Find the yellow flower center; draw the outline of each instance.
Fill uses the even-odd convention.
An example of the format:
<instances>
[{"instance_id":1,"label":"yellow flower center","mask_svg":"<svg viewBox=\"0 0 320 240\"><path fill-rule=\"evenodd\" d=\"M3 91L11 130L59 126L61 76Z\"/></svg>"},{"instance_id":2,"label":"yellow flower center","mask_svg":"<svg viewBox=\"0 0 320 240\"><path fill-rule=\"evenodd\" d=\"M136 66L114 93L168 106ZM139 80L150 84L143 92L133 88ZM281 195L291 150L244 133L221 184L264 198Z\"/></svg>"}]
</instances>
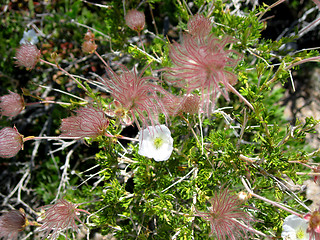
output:
<instances>
[{"instance_id":1,"label":"yellow flower center","mask_svg":"<svg viewBox=\"0 0 320 240\"><path fill-rule=\"evenodd\" d=\"M158 149L162 146L164 142L162 138L158 137L156 137L153 142L156 149Z\"/></svg>"},{"instance_id":2,"label":"yellow flower center","mask_svg":"<svg viewBox=\"0 0 320 240\"><path fill-rule=\"evenodd\" d=\"M305 239L305 231L303 231L300 227L296 232L296 238L299 239Z\"/></svg>"}]
</instances>

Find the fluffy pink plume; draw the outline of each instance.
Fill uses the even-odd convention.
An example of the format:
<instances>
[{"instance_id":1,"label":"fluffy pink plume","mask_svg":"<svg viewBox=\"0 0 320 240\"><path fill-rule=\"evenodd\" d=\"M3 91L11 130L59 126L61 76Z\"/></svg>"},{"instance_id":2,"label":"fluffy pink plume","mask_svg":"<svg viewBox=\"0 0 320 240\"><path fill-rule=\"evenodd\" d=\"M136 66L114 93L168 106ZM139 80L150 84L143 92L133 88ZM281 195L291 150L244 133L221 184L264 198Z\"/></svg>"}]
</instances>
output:
<instances>
[{"instance_id":1,"label":"fluffy pink plume","mask_svg":"<svg viewBox=\"0 0 320 240\"><path fill-rule=\"evenodd\" d=\"M180 105L180 110L179 108L178 112L187 113L191 115L198 113L200 104L200 97L197 95L192 94L188 94L184 96L182 101Z\"/></svg>"},{"instance_id":2,"label":"fluffy pink plume","mask_svg":"<svg viewBox=\"0 0 320 240\"><path fill-rule=\"evenodd\" d=\"M185 113L188 114L192 115L198 113L200 105L200 98L198 95L190 94L185 95L182 97L176 96L172 94L164 96L161 100L168 114L169 115L173 116Z\"/></svg>"},{"instance_id":3,"label":"fluffy pink plume","mask_svg":"<svg viewBox=\"0 0 320 240\"><path fill-rule=\"evenodd\" d=\"M56 204L42 207L45 209L44 218L42 221L43 223L39 230L44 233L42 233L44 240L51 233L50 239L57 239L62 231L67 232L70 227L74 231L78 231L78 227L75 220L79 221L83 225L85 224L79 219L78 215L80 211L89 214L87 211L81 209L77 209L79 204L75 204L71 203L64 199L59 199Z\"/></svg>"},{"instance_id":4,"label":"fluffy pink plume","mask_svg":"<svg viewBox=\"0 0 320 240\"><path fill-rule=\"evenodd\" d=\"M202 97L202 105L205 101L208 109L210 101L214 102L218 92L222 93L225 98L229 101L228 93L224 90L229 88L230 86L235 84L237 80L237 76L226 67L233 68L237 63L238 59L232 58L230 54L238 55L233 50L225 50L227 44L231 42L231 40L227 38L221 40L213 37L212 36L208 37L206 41L199 41L190 35L184 35L184 40L182 44L175 43L171 46L169 55L172 61L174 66L169 69L169 80L177 86L186 89L188 94L200 88ZM225 88L221 88L223 85Z\"/></svg>"},{"instance_id":5,"label":"fluffy pink plume","mask_svg":"<svg viewBox=\"0 0 320 240\"><path fill-rule=\"evenodd\" d=\"M252 219L248 214L241 209L241 202L236 195L231 195L229 189L224 189L215 194L210 201L211 205L208 212L201 212L196 210L197 214L195 215L201 217L210 223L211 230L209 234L215 236L217 240L238 239L248 239L247 237L250 227L250 222Z\"/></svg>"},{"instance_id":6,"label":"fluffy pink plume","mask_svg":"<svg viewBox=\"0 0 320 240\"><path fill-rule=\"evenodd\" d=\"M188 25L187 25L189 33L194 36L197 37L206 37L209 35L212 28L212 24L210 20L202 15L196 14L198 15L193 16L188 22Z\"/></svg>"},{"instance_id":7,"label":"fluffy pink plume","mask_svg":"<svg viewBox=\"0 0 320 240\"><path fill-rule=\"evenodd\" d=\"M128 11L125 17L125 21L127 25L129 28L138 32L139 32L144 29L145 23L145 15L144 13L134 9Z\"/></svg>"},{"instance_id":8,"label":"fluffy pink plume","mask_svg":"<svg viewBox=\"0 0 320 240\"><path fill-rule=\"evenodd\" d=\"M304 218L305 220L309 221L309 223L307 231L310 235L310 239L316 240L320 240L320 207L319 209L305 215Z\"/></svg>"},{"instance_id":9,"label":"fluffy pink plume","mask_svg":"<svg viewBox=\"0 0 320 240\"><path fill-rule=\"evenodd\" d=\"M196 15L188 21L188 26L189 34L185 34L182 43L173 43L170 48L169 56L173 64L172 68L165 68L168 72L168 81L172 83L176 86L185 89L188 94L196 90L201 91L201 108L206 111L208 115L212 112L219 92L229 101L228 90L237 95L240 99L253 110L253 106L233 87L237 82L237 75L232 72L236 66L240 58L240 54L234 50L228 49L228 45L234 43L233 39L226 37L219 39L210 34L211 26L210 20L201 15Z\"/></svg>"},{"instance_id":10,"label":"fluffy pink plume","mask_svg":"<svg viewBox=\"0 0 320 240\"><path fill-rule=\"evenodd\" d=\"M19 66L23 66L27 68L28 69L33 69L38 62L39 62L40 56L41 55L40 50L38 50L36 46L28 43L29 44L22 44L16 51L16 64Z\"/></svg>"},{"instance_id":11,"label":"fluffy pink plume","mask_svg":"<svg viewBox=\"0 0 320 240\"><path fill-rule=\"evenodd\" d=\"M10 158L14 156L22 149L23 145L23 137L14 126L14 128L8 127L6 127L0 130L0 157L5 158Z\"/></svg>"},{"instance_id":12,"label":"fluffy pink plume","mask_svg":"<svg viewBox=\"0 0 320 240\"><path fill-rule=\"evenodd\" d=\"M1 238L8 239L17 239L18 235L18 233L24 229L27 223L26 214L22 211L14 210L12 210L0 216L0 240Z\"/></svg>"},{"instance_id":13,"label":"fluffy pink plume","mask_svg":"<svg viewBox=\"0 0 320 240\"><path fill-rule=\"evenodd\" d=\"M109 72L110 78L102 81L106 87L111 93L112 97L116 100L116 109L115 113L120 113L126 118L131 117L132 121L127 120L123 122L131 123L135 121L139 128L140 127L139 123L137 119L138 117L141 120L144 126L148 126L149 124L153 125L157 122L158 116L160 112L166 114L165 108L163 106L157 94L167 94L167 92L161 87L155 83L159 79L152 77L142 77L143 72L139 75L137 75L136 71L130 71L122 65L122 74L118 75L110 70ZM126 116L129 114L130 116Z\"/></svg>"},{"instance_id":14,"label":"fluffy pink plume","mask_svg":"<svg viewBox=\"0 0 320 240\"><path fill-rule=\"evenodd\" d=\"M0 97L0 113L2 116L6 116L11 118L17 115L23 110L25 106L23 97L20 95L16 93L9 91L11 93Z\"/></svg>"},{"instance_id":15,"label":"fluffy pink plume","mask_svg":"<svg viewBox=\"0 0 320 240\"><path fill-rule=\"evenodd\" d=\"M106 128L108 127L109 121L106 117L105 113L101 109L97 109L93 107L83 107L75 111L77 115L62 119L61 125L60 129L62 133L61 133L60 137L80 137L78 138L90 137L94 138L100 135L104 135Z\"/></svg>"}]
</instances>

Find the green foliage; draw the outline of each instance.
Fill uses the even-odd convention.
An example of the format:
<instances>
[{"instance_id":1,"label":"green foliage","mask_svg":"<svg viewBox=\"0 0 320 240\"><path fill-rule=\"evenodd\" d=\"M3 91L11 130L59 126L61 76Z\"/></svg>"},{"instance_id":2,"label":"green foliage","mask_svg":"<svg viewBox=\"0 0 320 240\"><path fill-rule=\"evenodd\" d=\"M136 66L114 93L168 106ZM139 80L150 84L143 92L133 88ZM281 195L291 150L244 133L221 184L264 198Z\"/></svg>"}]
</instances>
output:
<instances>
[{"instance_id":1,"label":"green foliage","mask_svg":"<svg viewBox=\"0 0 320 240\"><path fill-rule=\"evenodd\" d=\"M43 17L42 33L47 37L40 37L42 58L54 64L53 52L61 68L67 68L69 73L75 75L76 83L60 69L53 73L54 66L41 64L32 72L26 74L33 79L24 95L30 100L34 94L40 100L45 90L39 85L46 85L59 90L54 92L53 99L64 102L36 119L30 118L36 125L25 132L36 135L43 130L45 123L53 127L44 135L59 135L60 121L80 106L89 105L102 108L110 120L104 136L82 139L72 149L65 146L57 153L48 145L40 149L41 161L34 155L29 143L25 144L27 156L33 156L29 166L34 167L31 186L39 202L50 203L56 196L58 189L65 198L75 203L88 202L82 207L92 213L88 219L88 229L105 235L110 234L119 239L209 239L210 224L196 214L196 210L210 211L209 200L218 192L227 187L234 194L249 191L244 187L243 179L250 183L252 192L272 201L283 204L300 213L306 213L306 209L299 202L306 202L305 193L289 189L289 183L300 184L311 177L296 174L305 171L311 162L320 162L319 150L314 151L306 142L306 137L315 133L320 120L312 118L299 119L291 125L284 115L284 108L281 104L285 92L283 85L291 81L292 72L302 67L300 63L308 62L310 58L319 56L318 50L294 52L282 49L283 45L296 40L293 36L277 40L263 39L261 35L267 23L260 19L270 9L264 5L251 10L244 6L241 14L232 14L232 9L227 9L225 1L197 0L187 6L185 1L173 1L148 0L137 9L146 13L148 31L141 31L145 44L145 49L139 43L138 34L127 27L124 20L124 6L128 10L136 7L141 1L107 1L107 8L102 8L79 1L66 1L46 6L43 10L51 13ZM253 111L230 90L228 101L221 97L216 100L214 109L210 114L202 113L198 115L182 114L166 119L173 139L173 151L168 161L157 162L152 159L139 155L139 144L125 139L127 129L120 124L120 117L110 114L113 99L107 87L108 81L104 84L92 75L98 75L105 79L106 65L96 63L98 54L85 55L80 51L86 27L94 29L97 50L110 65L118 70L123 64L130 69L135 66L140 70L147 66L145 75L159 75L163 81L158 85L173 94L180 95L186 91L170 84L160 72L173 65L169 57L170 40L160 34L165 16L169 17L172 30L182 37L191 16L189 11L199 12L213 21L212 35L219 39L227 36L234 40L227 46L242 56L236 67L230 70L239 77L234 88L253 105ZM5 40L0 46L4 58L0 63L3 73L0 80L5 79L3 88L10 89L15 87L9 80L22 74L12 64L14 53L12 49L16 48L24 30L23 15L10 11L1 22L0 37ZM243 201L243 210L253 218L252 227L266 234L280 238L283 219L288 215L287 211L253 196ZM30 14L40 11L36 6L30 6ZM1 126L8 126L7 121L1 120ZM62 172L66 168L66 178L62 179ZM66 144L64 140L59 139L59 145ZM162 114L160 123L166 122ZM75 55L80 56L81 61L77 61ZM201 95L200 89L193 94ZM154 24L159 27L157 33Z\"/></svg>"}]
</instances>

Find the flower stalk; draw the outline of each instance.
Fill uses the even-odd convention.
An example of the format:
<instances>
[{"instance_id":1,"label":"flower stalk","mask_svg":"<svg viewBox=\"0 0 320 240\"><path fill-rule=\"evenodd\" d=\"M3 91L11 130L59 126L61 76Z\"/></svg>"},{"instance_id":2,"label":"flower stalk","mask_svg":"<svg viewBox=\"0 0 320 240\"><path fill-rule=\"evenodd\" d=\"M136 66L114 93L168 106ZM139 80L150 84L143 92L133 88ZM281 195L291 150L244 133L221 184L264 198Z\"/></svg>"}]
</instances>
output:
<instances>
[{"instance_id":1,"label":"flower stalk","mask_svg":"<svg viewBox=\"0 0 320 240\"><path fill-rule=\"evenodd\" d=\"M291 209L288 208L284 206L279 203L266 198L259 195L253 192L249 187L245 181L243 177L241 177L241 180L244 186L250 195L257 198L274 206L282 209L288 212L301 218L303 218L303 214L300 214Z\"/></svg>"}]
</instances>

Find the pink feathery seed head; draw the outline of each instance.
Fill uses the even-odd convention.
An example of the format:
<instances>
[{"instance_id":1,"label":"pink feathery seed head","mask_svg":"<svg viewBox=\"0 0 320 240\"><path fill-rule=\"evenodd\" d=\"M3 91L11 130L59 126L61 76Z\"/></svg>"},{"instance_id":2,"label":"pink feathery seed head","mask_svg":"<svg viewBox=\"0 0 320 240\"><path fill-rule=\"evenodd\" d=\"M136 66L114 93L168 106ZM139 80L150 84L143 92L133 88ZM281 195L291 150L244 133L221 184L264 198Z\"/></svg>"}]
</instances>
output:
<instances>
[{"instance_id":1,"label":"pink feathery seed head","mask_svg":"<svg viewBox=\"0 0 320 240\"><path fill-rule=\"evenodd\" d=\"M16 116L17 115L24 109L25 105L24 100L22 96L16 93L9 91L10 93L6 95L0 97L0 115L9 117L11 118Z\"/></svg>"},{"instance_id":2,"label":"pink feathery seed head","mask_svg":"<svg viewBox=\"0 0 320 240\"><path fill-rule=\"evenodd\" d=\"M192 115L198 112L199 111L200 103L200 97L196 95L192 94L186 94L182 97L173 95L174 94L169 94L161 98L161 101L168 114L168 115L173 116L185 113Z\"/></svg>"},{"instance_id":3,"label":"pink feathery seed head","mask_svg":"<svg viewBox=\"0 0 320 240\"><path fill-rule=\"evenodd\" d=\"M181 101L179 112L186 113L192 115L198 113L200 105L200 98L198 95L190 94L186 94L183 98L182 103Z\"/></svg>"},{"instance_id":4,"label":"pink feathery seed head","mask_svg":"<svg viewBox=\"0 0 320 240\"><path fill-rule=\"evenodd\" d=\"M108 116L113 117L119 120L119 122L123 125L128 126L132 124L133 124L133 120L131 118L131 114L128 110L123 107L119 101L115 100L109 105L109 110L105 112Z\"/></svg>"},{"instance_id":5,"label":"pink feathery seed head","mask_svg":"<svg viewBox=\"0 0 320 240\"><path fill-rule=\"evenodd\" d=\"M85 53L90 53L90 54L94 52L95 52L96 48L97 50L97 45L95 43L94 34L89 30L88 30L85 35L84 38L85 40L82 45L82 51Z\"/></svg>"},{"instance_id":6,"label":"pink feathery seed head","mask_svg":"<svg viewBox=\"0 0 320 240\"><path fill-rule=\"evenodd\" d=\"M20 134L16 128L17 127L12 128L10 127L6 127L0 130L0 157L5 158L10 158L15 156L23 147L23 135Z\"/></svg>"},{"instance_id":7,"label":"pink feathery seed head","mask_svg":"<svg viewBox=\"0 0 320 240\"><path fill-rule=\"evenodd\" d=\"M85 225L78 217L79 212L84 212L90 215L90 213L84 210L76 208L80 205L78 204L74 204L64 199L58 199L56 204L44 206L45 212L43 215L43 220L40 221L43 223L39 230L39 231L43 232L43 240L51 233L51 239L55 239L59 236L62 231L66 231L70 228L76 231L79 230L75 220L79 221L81 224Z\"/></svg>"},{"instance_id":8,"label":"pink feathery seed head","mask_svg":"<svg viewBox=\"0 0 320 240\"><path fill-rule=\"evenodd\" d=\"M201 106L205 103L214 102L216 95L220 92L229 101L228 93L221 88L223 85L228 91L229 85L235 84L237 78L236 75L226 68L235 67L239 59L239 54L234 51L225 49L228 43L232 42L232 40L228 38L222 39L217 39L212 36L208 36L205 41L200 41L188 34L185 34L183 44L175 43L171 45L169 55L174 67L168 68L168 81L179 87L187 90L187 93L190 93L197 89L200 89L202 94L201 99Z\"/></svg>"},{"instance_id":9,"label":"pink feathery seed head","mask_svg":"<svg viewBox=\"0 0 320 240\"><path fill-rule=\"evenodd\" d=\"M40 52L36 46L28 43L26 44L22 44L16 51L16 55L15 57L17 61L16 62L17 65L26 67L28 69L33 69L38 62L39 62L41 53Z\"/></svg>"},{"instance_id":10,"label":"pink feathery seed head","mask_svg":"<svg viewBox=\"0 0 320 240\"><path fill-rule=\"evenodd\" d=\"M307 232L310 234L310 239L320 240L320 207L319 209L305 215L304 218L305 220L309 221Z\"/></svg>"},{"instance_id":11,"label":"pink feathery seed head","mask_svg":"<svg viewBox=\"0 0 320 240\"><path fill-rule=\"evenodd\" d=\"M209 222L211 228L210 235L214 235L218 240L235 239L246 239L249 232L250 226L250 222L254 220L245 212L241 208L242 203L241 202L236 195L231 195L230 190L226 188L218 192L217 191L210 201L211 205L208 212L201 212L197 210L196 216L202 217L205 220Z\"/></svg>"},{"instance_id":12,"label":"pink feathery seed head","mask_svg":"<svg viewBox=\"0 0 320 240\"><path fill-rule=\"evenodd\" d=\"M84 37L85 42L86 41L94 41L95 35L89 30L88 29Z\"/></svg>"},{"instance_id":13,"label":"pink feathery seed head","mask_svg":"<svg viewBox=\"0 0 320 240\"><path fill-rule=\"evenodd\" d=\"M138 128L140 127L138 119L143 123L143 126L154 125L157 123L159 112L166 114L166 112L161 102L158 95L162 94L164 95L168 93L160 86L156 84L157 78L153 77L141 77L145 69L138 76L136 70L130 71L122 65L122 73L119 75L113 72L109 74L110 78L106 80L102 80L108 90L110 91L112 96L116 101L118 105L117 108L122 110L121 111L126 114L126 119L132 119L137 124ZM131 117L127 115L131 115Z\"/></svg>"},{"instance_id":14,"label":"pink feathery seed head","mask_svg":"<svg viewBox=\"0 0 320 240\"><path fill-rule=\"evenodd\" d=\"M8 239L17 239L18 235L18 233L24 229L28 223L25 212L21 209L22 210L12 210L0 216L0 240L1 238Z\"/></svg>"},{"instance_id":15,"label":"pink feathery seed head","mask_svg":"<svg viewBox=\"0 0 320 240\"><path fill-rule=\"evenodd\" d=\"M125 17L125 21L127 25L129 28L138 32L139 32L144 29L145 23L145 15L144 13L139 11L135 9L133 9L128 11Z\"/></svg>"},{"instance_id":16,"label":"pink feathery seed head","mask_svg":"<svg viewBox=\"0 0 320 240\"><path fill-rule=\"evenodd\" d=\"M61 125L60 129L62 133L61 133L60 137L78 137L82 138L86 137L90 137L94 138L105 133L106 128L108 127L109 121L106 116L103 110L92 107L83 107L75 111L77 115L62 119Z\"/></svg>"},{"instance_id":17,"label":"pink feathery seed head","mask_svg":"<svg viewBox=\"0 0 320 240\"><path fill-rule=\"evenodd\" d=\"M312 169L314 173L320 173L320 166L315 166L317 167L313 167ZM320 177L319 176L315 176L313 177L314 183L319 184Z\"/></svg>"},{"instance_id":18,"label":"pink feathery seed head","mask_svg":"<svg viewBox=\"0 0 320 240\"><path fill-rule=\"evenodd\" d=\"M182 97L171 94L168 94L161 97L161 102L164 107L166 111L169 116L174 116L178 114L178 110L180 106L181 100L182 102Z\"/></svg>"},{"instance_id":19,"label":"pink feathery seed head","mask_svg":"<svg viewBox=\"0 0 320 240\"><path fill-rule=\"evenodd\" d=\"M187 27L190 34L195 37L205 37L209 35L212 28L212 24L209 18L204 17L203 15L197 14L196 13L188 22Z\"/></svg>"},{"instance_id":20,"label":"pink feathery seed head","mask_svg":"<svg viewBox=\"0 0 320 240\"><path fill-rule=\"evenodd\" d=\"M90 53L90 54L95 52L97 48L97 46L94 41L85 41L84 43L83 41L82 47L82 51L85 53Z\"/></svg>"},{"instance_id":21,"label":"pink feathery seed head","mask_svg":"<svg viewBox=\"0 0 320 240\"><path fill-rule=\"evenodd\" d=\"M199 88L218 86L220 84L225 85L230 81L234 82L227 73L230 73L224 68L229 67L234 67L237 63L238 59L233 58L229 56L232 51L224 49L228 41L226 40L221 40L211 37L206 42L198 43L195 38L189 35L184 35L184 40L182 44L177 43L171 44L169 55L173 63L173 67L169 69L169 75L176 78L172 82L181 87L185 86L185 88L192 90Z\"/></svg>"}]
</instances>

